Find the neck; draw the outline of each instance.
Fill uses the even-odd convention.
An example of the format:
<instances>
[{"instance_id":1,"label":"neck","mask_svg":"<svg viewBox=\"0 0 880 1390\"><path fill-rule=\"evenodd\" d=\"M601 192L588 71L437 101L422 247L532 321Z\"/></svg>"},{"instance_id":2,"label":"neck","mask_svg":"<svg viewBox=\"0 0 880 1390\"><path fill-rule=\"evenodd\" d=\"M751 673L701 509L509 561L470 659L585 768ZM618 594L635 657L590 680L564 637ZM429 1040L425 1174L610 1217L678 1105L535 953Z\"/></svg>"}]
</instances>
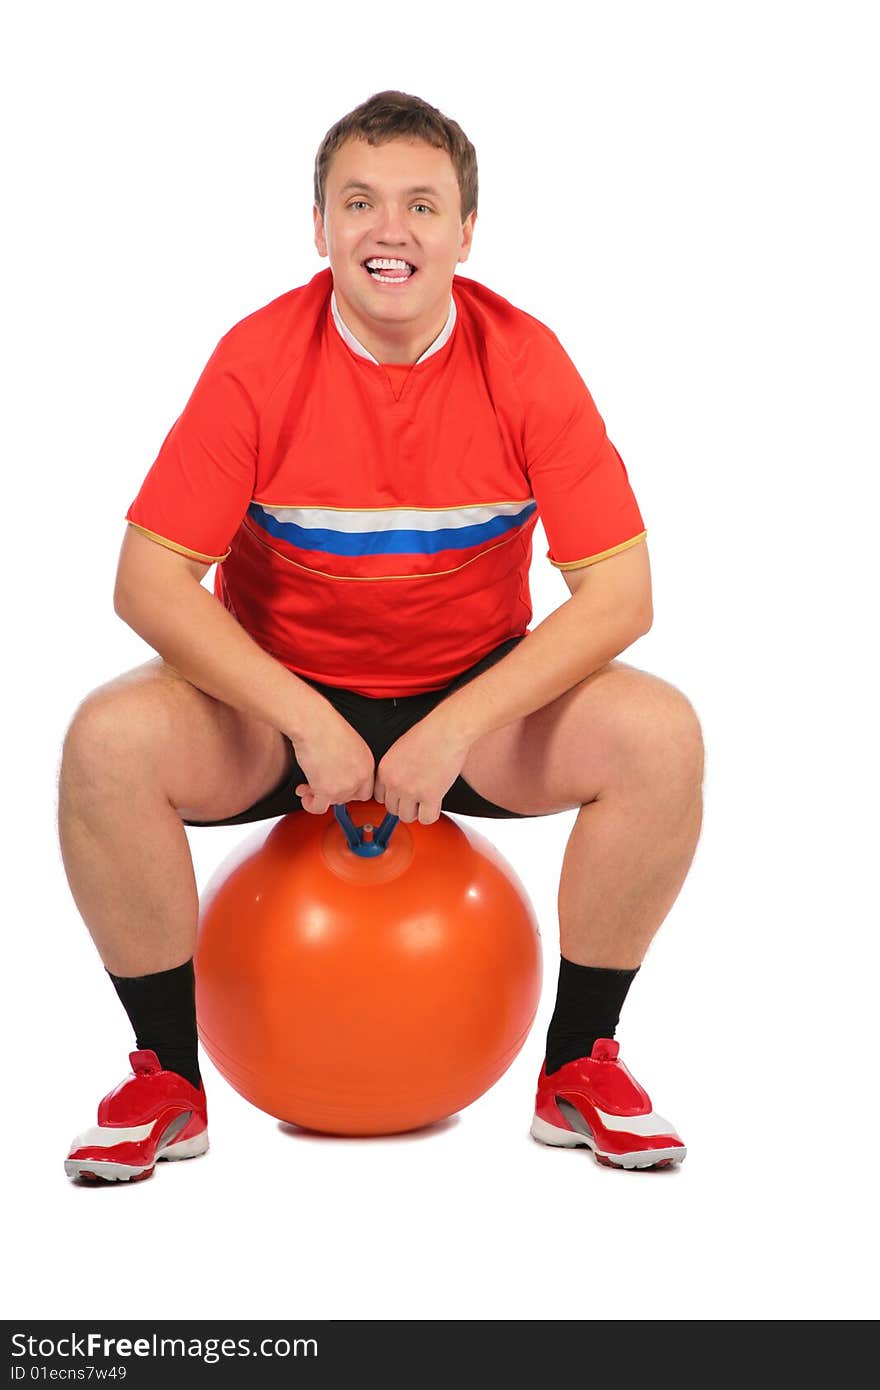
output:
<instances>
[{"instance_id":1,"label":"neck","mask_svg":"<svg viewBox=\"0 0 880 1390\"><path fill-rule=\"evenodd\" d=\"M428 322L429 326L406 323L377 323L360 315L352 304L335 290L337 310L345 325L361 345L380 363L413 365L438 337L447 323L450 311L450 300L448 295Z\"/></svg>"}]
</instances>

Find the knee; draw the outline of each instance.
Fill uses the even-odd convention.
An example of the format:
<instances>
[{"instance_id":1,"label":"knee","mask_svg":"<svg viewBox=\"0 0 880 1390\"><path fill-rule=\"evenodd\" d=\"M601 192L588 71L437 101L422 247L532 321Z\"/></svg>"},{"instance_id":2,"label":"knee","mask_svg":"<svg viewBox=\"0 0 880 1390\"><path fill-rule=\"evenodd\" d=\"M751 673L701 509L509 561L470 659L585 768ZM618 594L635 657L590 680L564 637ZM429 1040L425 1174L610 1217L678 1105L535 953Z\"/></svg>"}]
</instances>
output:
<instances>
[{"instance_id":1,"label":"knee","mask_svg":"<svg viewBox=\"0 0 880 1390\"><path fill-rule=\"evenodd\" d=\"M116 699L99 689L90 693L77 707L65 733L61 753L60 780L69 789L99 775L101 768L111 762L118 752L120 740L121 710Z\"/></svg>"},{"instance_id":2,"label":"knee","mask_svg":"<svg viewBox=\"0 0 880 1390\"><path fill-rule=\"evenodd\" d=\"M140 747L153 722L148 708L111 684L91 692L83 699L75 711L66 731L62 745L59 780L68 791L93 785L106 786L110 777L127 775L128 761L136 746Z\"/></svg>"},{"instance_id":3,"label":"knee","mask_svg":"<svg viewBox=\"0 0 880 1390\"><path fill-rule=\"evenodd\" d=\"M641 784L662 785L666 796L689 800L701 793L704 771L704 744L700 722L693 705L679 689L657 677L649 676L631 690L631 700L620 703L615 721L621 753L620 765L628 779Z\"/></svg>"},{"instance_id":4,"label":"knee","mask_svg":"<svg viewBox=\"0 0 880 1390\"><path fill-rule=\"evenodd\" d=\"M705 762L705 748L700 720L691 702L680 690L668 683L660 682L663 688L659 695L652 725L663 772L670 784L685 794L702 791Z\"/></svg>"}]
</instances>

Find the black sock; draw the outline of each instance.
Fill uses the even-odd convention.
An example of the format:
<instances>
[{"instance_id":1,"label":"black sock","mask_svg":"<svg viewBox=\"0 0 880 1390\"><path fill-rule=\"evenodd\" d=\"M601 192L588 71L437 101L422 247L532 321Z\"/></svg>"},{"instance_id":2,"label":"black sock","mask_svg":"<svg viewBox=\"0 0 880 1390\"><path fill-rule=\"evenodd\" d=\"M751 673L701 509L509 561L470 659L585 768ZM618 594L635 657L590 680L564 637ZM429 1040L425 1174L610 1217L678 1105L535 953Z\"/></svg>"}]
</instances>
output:
<instances>
[{"instance_id":1,"label":"black sock","mask_svg":"<svg viewBox=\"0 0 880 1390\"><path fill-rule=\"evenodd\" d=\"M198 1088L200 1081L195 1003L193 961L191 959L178 967L138 977L118 977L107 971L134 1029L138 1049L151 1049L156 1053L163 1068L180 1074Z\"/></svg>"},{"instance_id":2,"label":"black sock","mask_svg":"<svg viewBox=\"0 0 880 1390\"><path fill-rule=\"evenodd\" d=\"M546 1050L546 1070L548 1074L571 1060L589 1056L597 1038L613 1038L626 995L639 967L632 969L601 968L576 964L561 956L559 979L555 1009L548 1028Z\"/></svg>"}]
</instances>

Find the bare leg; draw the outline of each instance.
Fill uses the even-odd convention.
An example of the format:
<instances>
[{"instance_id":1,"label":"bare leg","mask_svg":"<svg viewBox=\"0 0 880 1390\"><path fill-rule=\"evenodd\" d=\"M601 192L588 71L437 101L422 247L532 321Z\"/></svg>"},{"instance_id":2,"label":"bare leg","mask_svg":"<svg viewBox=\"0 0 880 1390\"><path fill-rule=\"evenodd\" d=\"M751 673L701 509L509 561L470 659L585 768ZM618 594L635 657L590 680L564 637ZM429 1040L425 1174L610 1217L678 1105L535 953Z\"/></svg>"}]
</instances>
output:
<instances>
[{"instance_id":1,"label":"bare leg","mask_svg":"<svg viewBox=\"0 0 880 1390\"><path fill-rule=\"evenodd\" d=\"M531 1134L541 1142L562 1147L588 1146L601 1162L630 1169L681 1163L686 1151L681 1139L618 1060L613 1032L629 980L607 976L636 969L680 891L696 848L702 820L703 739L697 715L685 696L667 682L615 659L545 707L484 735L470 747L462 776L487 799L524 815L546 815L573 808L578 811L564 854L558 894L561 962L557 1000L547 1037L547 1070L541 1067ZM569 1063L571 1067L559 1093L556 1079Z\"/></svg>"},{"instance_id":2,"label":"bare leg","mask_svg":"<svg viewBox=\"0 0 880 1390\"><path fill-rule=\"evenodd\" d=\"M204 694L157 659L94 691L77 710L65 739L59 780L58 823L62 857L72 895L106 968L116 975L133 976L171 969L193 955L198 914L198 896L190 850L182 816L213 821L238 813L277 785L291 761L288 748L280 732Z\"/></svg>"},{"instance_id":3,"label":"bare leg","mask_svg":"<svg viewBox=\"0 0 880 1390\"><path fill-rule=\"evenodd\" d=\"M590 803L582 806L569 837L563 860L558 897L561 954L577 964L616 968L634 968L640 964L650 943L677 898L695 854L702 822L702 745L695 719L690 729L683 723L672 739L666 738L662 727L656 731L656 743L646 742L639 761L616 772L614 781Z\"/></svg>"},{"instance_id":4,"label":"bare leg","mask_svg":"<svg viewBox=\"0 0 880 1390\"><path fill-rule=\"evenodd\" d=\"M695 853L702 822L703 738L698 718L688 699L670 683L615 660L546 707L483 736L471 748L462 770L465 779L490 801L527 815L543 815L578 808L563 860L558 897L561 954L573 963L628 970L640 964L650 942L678 896Z\"/></svg>"}]
</instances>

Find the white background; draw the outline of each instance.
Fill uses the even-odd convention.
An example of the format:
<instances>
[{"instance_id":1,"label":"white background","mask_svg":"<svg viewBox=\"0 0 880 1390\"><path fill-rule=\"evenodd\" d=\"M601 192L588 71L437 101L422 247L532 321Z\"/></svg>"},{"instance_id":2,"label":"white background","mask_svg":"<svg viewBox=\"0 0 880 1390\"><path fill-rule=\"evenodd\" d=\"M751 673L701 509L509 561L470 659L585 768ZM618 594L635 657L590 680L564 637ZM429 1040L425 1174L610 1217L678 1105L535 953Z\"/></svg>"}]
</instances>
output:
<instances>
[{"instance_id":1,"label":"white background","mask_svg":"<svg viewBox=\"0 0 880 1390\"><path fill-rule=\"evenodd\" d=\"M485 3L467 7L198 3L109 4L18 5L4 23L4 435L5 803L4 1205L9 1316L34 1318L837 1319L873 1317L876 1132L877 590L877 53L870 4ZM546 988L525 1049L493 1091L442 1128L400 1139L353 1141L295 1137L239 1098L205 1060L213 1148L204 1160L162 1167L142 1185L86 1191L63 1177L65 1147L126 1070L131 1033L68 891L56 838L56 779L65 727L86 692L154 654L113 612L112 591L125 511L219 337L240 318L324 268L312 244L312 161L325 130L358 103L387 86L418 94L460 122L479 153L480 209L469 274L552 326L586 380L626 465L648 527L654 582L655 626L624 658L681 687L701 715L707 747L705 828L693 868L632 989L618 1034L626 1061L689 1143L680 1173L623 1174L528 1139L534 1088L555 991L557 878L573 814L522 822L471 821L515 864L541 919ZM531 577L535 624L568 596L538 529ZM189 831L200 887L249 828Z\"/></svg>"}]
</instances>

